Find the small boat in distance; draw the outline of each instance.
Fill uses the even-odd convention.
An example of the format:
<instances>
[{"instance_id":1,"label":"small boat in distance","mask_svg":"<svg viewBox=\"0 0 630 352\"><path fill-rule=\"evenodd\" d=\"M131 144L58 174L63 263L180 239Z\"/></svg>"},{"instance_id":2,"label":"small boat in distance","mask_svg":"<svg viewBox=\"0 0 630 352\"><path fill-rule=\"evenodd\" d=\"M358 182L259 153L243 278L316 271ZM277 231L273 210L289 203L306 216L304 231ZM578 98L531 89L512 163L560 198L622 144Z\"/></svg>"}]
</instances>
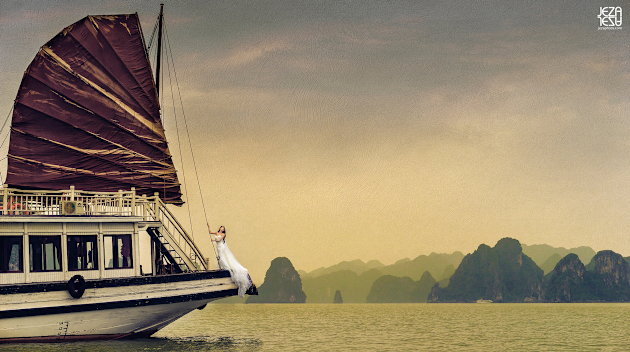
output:
<instances>
[{"instance_id":1,"label":"small boat in distance","mask_svg":"<svg viewBox=\"0 0 630 352\"><path fill-rule=\"evenodd\" d=\"M86 17L64 29L41 48L25 72L13 108L6 184L0 190L0 343L49 342L147 337L191 311L219 298L237 295L238 287L231 281L230 272L212 264L165 205L183 205L180 186L168 147L161 119L157 83L154 78L137 13ZM247 293L258 294L254 285ZM163 14L160 10L160 33Z\"/></svg>"},{"instance_id":2,"label":"small boat in distance","mask_svg":"<svg viewBox=\"0 0 630 352\"><path fill-rule=\"evenodd\" d=\"M481 304L489 303L493 303L493 301L492 300L488 300L480 299L475 302L477 303L483 303Z\"/></svg>"}]
</instances>

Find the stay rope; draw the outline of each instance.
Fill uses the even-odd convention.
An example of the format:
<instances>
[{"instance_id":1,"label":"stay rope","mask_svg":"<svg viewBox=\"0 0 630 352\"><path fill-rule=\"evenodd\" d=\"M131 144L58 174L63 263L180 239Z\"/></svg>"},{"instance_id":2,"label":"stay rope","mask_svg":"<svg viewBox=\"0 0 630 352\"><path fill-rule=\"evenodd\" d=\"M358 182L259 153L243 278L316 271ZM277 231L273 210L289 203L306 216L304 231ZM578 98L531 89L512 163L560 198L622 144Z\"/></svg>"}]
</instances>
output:
<instances>
[{"instance_id":1,"label":"stay rope","mask_svg":"<svg viewBox=\"0 0 630 352\"><path fill-rule=\"evenodd\" d=\"M166 70L168 73L169 82L172 104L173 112L175 119L176 136L177 140L179 155L181 161L183 166L183 158L181 144L180 139L180 135L175 104L171 74L171 67L172 63L167 56L166 65ZM188 194L188 187L186 181L185 173L185 169L182 165L182 177L184 188L184 192L186 199L189 199ZM186 203L188 213L189 225L191 229L191 236L194 241L194 233L192 229L193 228L189 202ZM168 53L168 45L166 48ZM165 37L166 39L166 32ZM174 72L174 66L173 69Z\"/></svg>"},{"instance_id":2,"label":"stay rope","mask_svg":"<svg viewBox=\"0 0 630 352\"><path fill-rule=\"evenodd\" d=\"M12 115L13 109L14 109L13 106L12 106L5 120L0 128L0 136L6 125ZM0 144L0 149L3 147L6 141L10 135L10 128L9 131ZM3 159L8 159L8 153L7 151L7 156L1 159L0 160L1 161L5 160ZM2 181L2 174L0 171L0 181Z\"/></svg>"},{"instance_id":3,"label":"stay rope","mask_svg":"<svg viewBox=\"0 0 630 352\"><path fill-rule=\"evenodd\" d=\"M196 165L196 161L193 150L182 98L181 90L178 81L168 32L164 24L164 32L166 55L167 68L169 72L169 83L171 83L171 65L176 87L183 118L185 133L187 137L192 160L195 177L197 184L203 212L206 225L208 222L208 218L204 200L198 175L198 171ZM180 158L182 165L182 177L184 182L186 184L183 163L181 141L179 137L179 130L177 118L175 112L175 104L173 90L173 84L170 84L171 88L171 95L173 102L173 107L176 123L177 142L179 147ZM218 263L219 257L215 243L212 241L211 245L215 254ZM188 207L188 213L191 230L192 232L192 221L190 207ZM187 200L188 198L188 188L186 185L185 190Z\"/></svg>"}]
</instances>

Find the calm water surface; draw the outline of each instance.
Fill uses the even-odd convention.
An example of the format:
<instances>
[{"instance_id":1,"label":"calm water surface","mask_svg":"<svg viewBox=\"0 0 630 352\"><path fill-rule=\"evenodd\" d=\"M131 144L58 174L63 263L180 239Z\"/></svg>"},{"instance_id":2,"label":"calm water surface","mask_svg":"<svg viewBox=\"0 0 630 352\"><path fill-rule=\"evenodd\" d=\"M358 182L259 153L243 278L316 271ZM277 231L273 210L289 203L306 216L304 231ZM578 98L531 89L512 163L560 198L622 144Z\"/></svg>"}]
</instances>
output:
<instances>
[{"instance_id":1,"label":"calm water surface","mask_svg":"<svg viewBox=\"0 0 630 352\"><path fill-rule=\"evenodd\" d=\"M413 350L462 351L630 351L630 304L258 304L254 305L232 304L213 304L200 311L196 310L172 324L149 339L124 341L55 344L5 345L0 349L14 351L28 350L47 351L283 351L390 351Z\"/></svg>"}]
</instances>

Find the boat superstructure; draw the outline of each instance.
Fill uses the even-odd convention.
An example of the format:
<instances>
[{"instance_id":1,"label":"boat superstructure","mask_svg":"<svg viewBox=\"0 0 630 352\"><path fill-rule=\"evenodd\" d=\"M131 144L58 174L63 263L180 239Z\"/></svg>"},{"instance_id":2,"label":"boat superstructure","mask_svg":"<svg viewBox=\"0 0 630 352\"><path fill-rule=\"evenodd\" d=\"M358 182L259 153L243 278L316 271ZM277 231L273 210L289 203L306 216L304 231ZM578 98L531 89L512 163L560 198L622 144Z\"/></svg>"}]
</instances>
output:
<instances>
[{"instance_id":1,"label":"boat superstructure","mask_svg":"<svg viewBox=\"0 0 630 352\"><path fill-rule=\"evenodd\" d=\"M2 215L0 219L0 245L2 252L0 274L0 342L45 341L59 341L148 336L179 317L216 299L237 294L237 286L231 281L229 271L210 269L211 265L158 196L136 196L135 191L110 193L102 192L81 192L73 189L47 193L6 188L2 190Z\"/></svg>"},{"instance_id":2,"label":"boat superstructure","mask_svg":"<svg viewBox=\"0 0 630 352\"><path fill-rule=\"evenodd\" d=\"M25 342L52 342L149 336L176 319L219 298L236 295L238 290L227 271L208 259L165 205L181 205L183 200L161 119L157 85L151 70L148 55L137 14L122 15L88 16L65 28L41 48L25 72L13 108L6 183L0 191L0 343ZM253 285L247 293L257 294Z\"/></svg>"}]
</instances>

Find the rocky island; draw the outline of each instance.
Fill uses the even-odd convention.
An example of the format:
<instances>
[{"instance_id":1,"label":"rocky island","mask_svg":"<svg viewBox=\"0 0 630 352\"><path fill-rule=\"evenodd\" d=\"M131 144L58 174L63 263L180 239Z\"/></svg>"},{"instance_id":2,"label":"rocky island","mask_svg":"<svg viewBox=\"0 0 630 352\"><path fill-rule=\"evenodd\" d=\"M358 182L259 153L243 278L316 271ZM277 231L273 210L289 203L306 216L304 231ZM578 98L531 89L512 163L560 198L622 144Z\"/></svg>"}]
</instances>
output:
<instances>
[{"instance_id":1,"label":"rocky island","mask_svg":"<svg viewBox=\"0 0 630 352\"><path fill-rule=\"evenodd\" d=\"M301 279L299 274L295 269L289 259L285 257L278 257L273 260L265 276L264 283L258 288L259 296L249 296L245 303L305 303L307 295L303 292Z\"/></svg>"}]
</instances>

